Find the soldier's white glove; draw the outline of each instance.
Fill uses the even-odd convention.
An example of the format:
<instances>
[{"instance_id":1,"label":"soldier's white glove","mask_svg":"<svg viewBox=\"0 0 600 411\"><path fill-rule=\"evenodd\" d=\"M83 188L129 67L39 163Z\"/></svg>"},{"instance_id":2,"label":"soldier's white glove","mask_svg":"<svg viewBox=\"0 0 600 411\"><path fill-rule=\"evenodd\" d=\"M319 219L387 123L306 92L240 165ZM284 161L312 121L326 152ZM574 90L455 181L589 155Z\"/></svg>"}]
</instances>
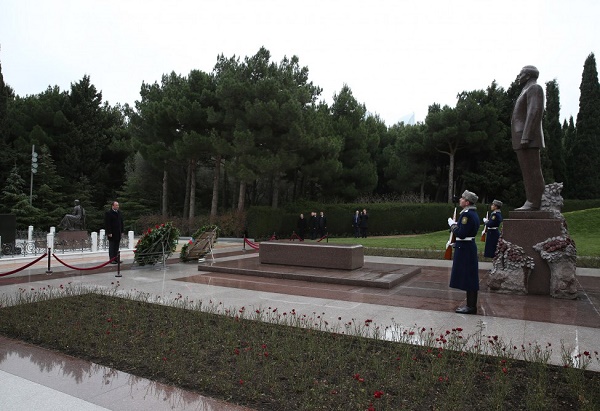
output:
<instances>
[{"instance_id":1,"label":"soldier's white glove","mask_svg":"<svg viewBox=\"0 0 600 411\"><path fill-rule=\"evenodd\" d=\"M450 217L448 219L448 223L449 227L451 227L457 223Z\"/></svg>"},{"instance_id":2,"label":"soldier's white glove","mask_svg":"<svg viewBox=\"0 0 600 411\"><path fill-rule=\"evenodd\" d=\"M486 218L483 218L484 225L485 223L486 225L489 220Z\"/></svg>"}]
</instances>

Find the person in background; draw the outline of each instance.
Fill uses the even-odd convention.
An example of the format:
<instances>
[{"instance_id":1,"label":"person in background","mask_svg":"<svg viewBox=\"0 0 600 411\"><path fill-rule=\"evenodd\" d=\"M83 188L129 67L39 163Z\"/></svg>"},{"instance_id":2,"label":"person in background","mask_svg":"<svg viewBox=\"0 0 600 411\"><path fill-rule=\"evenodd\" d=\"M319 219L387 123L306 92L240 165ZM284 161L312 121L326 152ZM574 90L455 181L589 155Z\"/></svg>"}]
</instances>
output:
<instances>
[{"instance_id":1,"label":"person in background","mask_svg":"<svg viewBox=\"0 0 600 411\"><path fill-rule=\"evenodd\" d=\"M112 264L116 264L119 262L117 258L119 254L119 247L121 238L124 231L124 223L122 214L119 208L119 204L117 201L113 201L110 210L106 211L104 221L105 229L109 244L109 258Z\"/></svg>"},{"instance_id":2,"label":"person in background","mask_svg":"<svg viewBox=\"0 0 600 411\"><path fill-rule=\"evenodd\" d=\"M368 222L369 216L366 209L363 209L363 210L360 216L360 229L361 235L363 238L367 238L368 232Z\"/></svg>"},{"instance_id":3,"label":"person in background","mask_svg":"<svg viewBox=\"0 0 600 411\"><path fill-rule=\"evenodd\" d=\"M307 221L304 217L304 213L301 213L297 221L297 225L298 235L300 239L300 241L304 241L305 236L307 227L308 225Z\"/></svg>"},{"instance_id":4,"label":"person in background","mask_svg":"<svg viewBox=\"0 0 600 411\"><path fill-rule=\"evenodd\" d=\"M327 233L327 219L322 210L318 218L318 236L319 238L323 238Z\"/></svg>"},{"instance_id":5,"label":"person in background","mask_svg":"<svg viewBox=\"0 0 600 411\"><path fill-rule=\"evenodd\" d=\"M311 214L309 221L310 236L311 240L315 240L317 236L318 226L318 218L317 214L314 210Z\"/></svg>"},{"instance_id":6,"label":"person in background","mask_svg":"<svg viewBox=\"0 0 600 411\"><path fill-rule=\"evenodd\" d=\"M355 238L358 238L360 235L360 211L358 210L356 210L352 221L352 226L354 230L354 234Z\"/></svg>"},{"instance_id":7,"label":"person in background","mask_svg":"<svg viewBox=\"0 0 600 411\"><path fill-rule=\"evenodd\" d=\"M500 229L499 227L503 220L503 218L500 210L503 204L501 201L495 199L490 206L491 212L489 219L485 218L483 220L486 230L484 254L485 257L492 258L495 256L497 245L500 235Z\"/></svg>"},{"instance_id":8,"label":"person in background","mask_svg":"<svg viewBox=\"0 0 600 411\"><path fill-rule=\"evenodd\" d=\"M458 307L454 312L464 314L477 314L477 296L479 288L478 261L477 247L475 239L480 225L480 221L475 207L478 197L475 193L465 190L459 200L459 204L462 209L456 222L452 217L448 218L448 223L450 230L454 233L456 238L450 282L449 287L466 291L467 302L465 306Z\"/></svg>"}]
</instances>

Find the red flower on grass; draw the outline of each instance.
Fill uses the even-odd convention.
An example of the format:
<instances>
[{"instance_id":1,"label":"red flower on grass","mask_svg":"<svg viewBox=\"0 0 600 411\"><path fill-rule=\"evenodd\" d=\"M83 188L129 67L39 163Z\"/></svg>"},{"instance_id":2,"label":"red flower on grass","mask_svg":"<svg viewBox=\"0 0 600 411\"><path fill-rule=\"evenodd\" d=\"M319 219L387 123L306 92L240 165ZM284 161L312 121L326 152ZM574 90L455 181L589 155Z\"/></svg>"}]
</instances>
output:
<instances>
[{"instance_id":1,"label":"red flower on grass","mask_svg":"<svg viewBox=\"0 0 600 411\"><path fill-rule=\"evenodd\" d=\"M358 373L354 375L353 374L353 379L357 380L357 381L362 383L363 381L364 383L364 378L360 377L360 374Z\"/></svg>"},{"instance_id":2,"label":"red flower on grass","mask_svg":"<svg viewBox=\"0 0 600 411\"><path fill-rule=\"evenodd\" d=\"M384 394L384 392L379 390L376 390L374 393L374 397L377 398L381 398Z\"/></svg>"}]
</instances>

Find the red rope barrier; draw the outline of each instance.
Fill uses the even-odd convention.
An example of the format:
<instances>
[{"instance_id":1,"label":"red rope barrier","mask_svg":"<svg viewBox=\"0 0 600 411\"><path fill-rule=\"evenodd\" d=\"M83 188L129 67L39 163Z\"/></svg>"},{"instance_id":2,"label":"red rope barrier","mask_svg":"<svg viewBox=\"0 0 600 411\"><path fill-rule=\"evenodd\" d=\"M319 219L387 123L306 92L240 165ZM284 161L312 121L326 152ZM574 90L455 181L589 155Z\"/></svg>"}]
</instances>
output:
<instances>
[{"instance_id":1,"label":"red rope barrier","mask_svg":"<svg viewBox=\"0 0 600 411\"><path fill-rule=\"evenodd\" d=\"M290 238L290 241L295 241L293 240L297 239L301 241L303 240L294 232L293 232Z\"/></svg>"},{"instance_id":2,"label":"red rope barrier","mask_svg":"<svg viewBox=\"0 0 600 411\"><path fill-rule=\"evenodd\" d=\"M322 240L328 238L328 235L324 235L324 236L317 240L317 242L321 242Z\"/></svg>"},{"instance_id":3,"label":"red rope barrier","mask_svg":"<svg viewBox=\"0 0 600 411\"><path fill-rule=\"evenodd\" d=\"M273 234L269 239L268 241L277 240L278 240L278 239L275 233L273 233Z\"/></svg>"},{"instance_id":4,"label":"red rope barrier","mask_svg":"<svg viewBox=\"0 0 600 411\"><path fill-rule=\"evenodd\" d=\"M246 238L244 238L245 243L248 244L251 248L255 249L259 249L259 244L252 242Z\"/></svg>"},{"instance_id":5,"label":"red rope barrier","mask_svg":"<svg viewBox=\"0 0 600 411\"><path fill-rule=\"evenodd\" d=\"M0 274L0 278L1 277L13 274L23 270L38 262L45 257L46 257L47 253L45 253L37 259L29 263L22 267L6 273Z\"/></svg>"},{"instance_id":6,"label":"red rope barrier","mask_svg":"<svg viewBox=\"0 0 600 411\"><path fill-rule=\"evenodd\" d=\"M58 261L58 262L71 269L78 270L86 271L87 270L93 270L104 267L105 266L109 264L114 260L118 258L118 256L115 257L111 260L107 261L107 262L97 266L83 268L72 266L66 263L59 258L54 254L51 255Z\"/></svg>"}]
</instances>

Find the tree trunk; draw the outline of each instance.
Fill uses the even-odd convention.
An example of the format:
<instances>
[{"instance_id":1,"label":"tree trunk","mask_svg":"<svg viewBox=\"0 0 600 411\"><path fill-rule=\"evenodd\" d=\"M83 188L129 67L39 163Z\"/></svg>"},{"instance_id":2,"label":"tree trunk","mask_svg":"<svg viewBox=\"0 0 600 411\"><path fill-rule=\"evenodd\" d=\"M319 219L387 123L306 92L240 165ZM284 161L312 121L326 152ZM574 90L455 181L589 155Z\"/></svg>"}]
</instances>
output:
<instances>
[{"instance_id":1,"label":"tree trunk","mask_svg":"<svg viewBox=\"0 0 600 411\"><path fill-rule=\"evenodd\" d=\"M450 154L449 152L449 162L448 183L448 197L447 201L451 204L453 201L452 202L453 196L453 187L454 175L455 157L455 153L451 152Z\"/></svg>"},{"instance_id":2,"label":"tree trunk","mask_svg":"<svg viewBox=\"0 0 600 411\"><path fill-rule=\"evenodd\" d=\"M166 163L163 172L163 178L162 205L162 216L165 220L168 216L168 208L167 210L168 204L168 172L166 168Z\"/></svg>"},{"instance_id":3,"label":"tree trunk","mask_svg":"<svg viewBox=\"0 0 600 411\"><path fill-rule=\"evenodd\" d=\"M197 165L195 160L190 163L190 179L189 212L189 223L190 229L192 229L193 221L195 214L195 208L196 174L196 167Z\"/></svg>"},{"instance_id":4,"label":"tree trunk","mask_svg":"<svg viewBox=\"0 0 600 411\"><path fill-rule=\"evenodd\" d=\"M212 199L211 206L210 219L211 225L216 220L218 209L219 186L220 174L221 157L219 154L215 159L214 171L213 178L213 182Z\"/></svg>"},{"instance_id":5,"label":"tree trunk","mask_svg":"<svg viewBox=\"0 0 600 411\"><path fill-rule=\"evenodd\" d=\"M272 198L272 208L276 209L277 207L278 209L279 188L280 184L279 183L279 176L276 174L273 179Z\"/></svg>"},{"instance_id":6,"label":"tree trunk","mask_svg":"<svg viewBox=\"0 0 600 411\"><path fill-rule=\"evenodd\" d=\"M238 202L238 211L243 211L245 206L246 183L245 181L240 181L239 193Z\"/></svg>"},{"instance_id":7,"label":"tree trunk","mask_svg":"<svg viewBox=\"0 0 600 411\"><path fill-rule=\"evenodd\" d=\"M193 161L191 159L188 163L186 181L185 191L186 189L185 196L184 205L183 216L188 216L189 212L190 190L191 177L191 173Z\"/></svg>"}]
</instances>

